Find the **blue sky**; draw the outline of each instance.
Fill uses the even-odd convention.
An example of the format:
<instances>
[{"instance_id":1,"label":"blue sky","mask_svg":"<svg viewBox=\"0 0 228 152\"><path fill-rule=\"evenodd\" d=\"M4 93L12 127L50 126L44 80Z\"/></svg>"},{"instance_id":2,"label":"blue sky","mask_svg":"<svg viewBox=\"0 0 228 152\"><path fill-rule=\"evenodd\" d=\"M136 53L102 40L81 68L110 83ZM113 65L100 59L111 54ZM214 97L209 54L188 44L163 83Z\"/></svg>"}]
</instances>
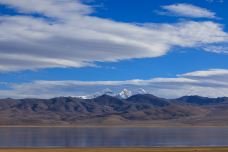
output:
<instances>
[{"instance_id":1,"label":"blue sky","mask_svg":"<svg viewBox=\"0 0 228 152\"><path fill-rule=\"evenodd\" d=\"M85 0L79 1L75 0L57 1L59 0L41 1L37 0L20 2L16 0L0 0L0 69L0 89L1 97L43 97L87 95L108 88L118 91L124 88L131 90L142 88L153 94L170 98L185 95L222 96L226 96L228 92L228 84L225 85L228 79L228 11L228 3L224 0L161 0L157 1L145 0Z\"/></svg>"}]
</instances>

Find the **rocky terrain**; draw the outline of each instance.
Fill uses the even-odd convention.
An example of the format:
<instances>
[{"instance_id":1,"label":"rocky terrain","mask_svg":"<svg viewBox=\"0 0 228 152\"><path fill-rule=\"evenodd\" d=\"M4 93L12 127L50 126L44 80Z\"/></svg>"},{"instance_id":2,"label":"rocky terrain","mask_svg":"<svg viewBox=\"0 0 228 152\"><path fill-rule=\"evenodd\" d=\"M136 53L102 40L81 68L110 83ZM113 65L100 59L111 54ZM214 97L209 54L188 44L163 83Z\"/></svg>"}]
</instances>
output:
<instances>
[{"instance_id":1,"label":"rocky terrain","mask_svg":"<svg viewBox=\"0 0 228 152\"><path fill-rule=\"evenodd\" d=\"M103 95L90 99L84 99L76 97L60 97L49 99L0 99L0 125L131 125L129 124L162 125L166 124L173 125L228 125L228 98L225 97L221 98L209 98L197 96L186 96L176 99L165 99L154 96L150 94L137 94L125 99L120 98L107 95Z\"/></svg>"}]
</instances>

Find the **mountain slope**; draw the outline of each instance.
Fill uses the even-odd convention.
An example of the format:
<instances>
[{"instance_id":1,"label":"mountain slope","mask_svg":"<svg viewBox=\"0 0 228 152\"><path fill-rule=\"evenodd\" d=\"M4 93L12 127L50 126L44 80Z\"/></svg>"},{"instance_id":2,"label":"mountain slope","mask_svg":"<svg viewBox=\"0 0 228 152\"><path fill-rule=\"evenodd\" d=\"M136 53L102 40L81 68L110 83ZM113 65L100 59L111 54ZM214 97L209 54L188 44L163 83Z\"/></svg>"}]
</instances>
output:
<instances>
[{"instance_id":1,"label":"mountain slope","mask_svg":"<svg viewBox=\"0 0 228 152\"><path fill-rule=\"evenodd\" d=\"M198 96L183 96L183 97L176 99L175 100L181 103L186 103L196 105L213 105L225 103L228 103L228 99L227 97L213 98L204 97Z\"/></svg>"},{"instance_id":2,"label":"mountain slope","mask_svg":"<svg viewBox=\"0 0 228 152\"><path fill-rule=\"evenodd\" d=\"M150 94L137 94L125 99L120 99L120 98L107 95L103 95L92 99L87 99L68 97L61 97L50 99L0 99L0 125L40 125L44 124L51 125L67 125L90 124L100 124L104 123L109 124L113 124L117 123L121 124L125 124L137 122L143 123L150 122L154 123L162 121L169 122L178 122L186 124L197 124L210 122L216 123L220 122L224 123L224 121L228 120L228 102L227 98L207 98L196 96L187 96L173 100L159 98Z\"/></svg>"}]
</instances>

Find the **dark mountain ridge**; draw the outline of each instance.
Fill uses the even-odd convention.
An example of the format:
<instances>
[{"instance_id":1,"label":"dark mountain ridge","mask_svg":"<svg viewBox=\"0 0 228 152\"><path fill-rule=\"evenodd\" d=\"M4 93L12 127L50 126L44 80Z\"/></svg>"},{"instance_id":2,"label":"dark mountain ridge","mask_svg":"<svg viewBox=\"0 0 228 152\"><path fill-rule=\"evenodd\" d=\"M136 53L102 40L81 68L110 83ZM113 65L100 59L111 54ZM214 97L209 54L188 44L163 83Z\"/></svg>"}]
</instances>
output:
<instances>
[{"instance_id":1,"label":"dark mountain ridge","mask_svg":"<svg viewBox=\"0 0 228 152\"><path fill-rule=\"evenodd\" d=\"M157 97L150 94L137 94L126 99L122 99L107 95L103 95L92 99L83 99L75 97L60 97L49 99L0 99L0 125L41 125L45 124L50 125L68 125L89 124L96 123L100 124L105 123L109 123L113 124L118 123L123 124L133 122L143 122L172 121L190 124L196 124L200 122L209 121L219 120L225 122L228 118L228 97L216 98L211 98L196 96L186 96L175 99L166 99Z\"/></svg>"},{"instance_id":2,"label":"dark mountain ridge","mask_svg":"<svg viewBox=\"0 0 228 152\"><path fill-rule=\"evenodd\" d=\"M181 97L174 100L177 101L181 103L185 103L197 105L211 105L215 104L213 105L224 103L228 103L228 97L224 97L212 98L197 96L185 96Z\"/></svg>"}]
</instances>

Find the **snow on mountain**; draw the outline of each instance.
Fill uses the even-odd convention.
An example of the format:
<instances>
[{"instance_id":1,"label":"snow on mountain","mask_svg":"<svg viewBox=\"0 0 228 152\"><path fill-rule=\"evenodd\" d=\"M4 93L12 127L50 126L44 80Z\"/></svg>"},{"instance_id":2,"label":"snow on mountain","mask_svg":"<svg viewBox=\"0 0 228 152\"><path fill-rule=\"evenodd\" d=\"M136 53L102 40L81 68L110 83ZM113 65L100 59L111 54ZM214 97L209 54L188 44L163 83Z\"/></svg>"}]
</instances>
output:
<instances>
[{"instance_id":1,"label":"snow on mountain","mask_svg":"<svg viewBox=\"0 0 228 152\"><path fill-rule=\"evenodd\" d=\"M125 99L133 95L132 92L126 89L123 89L121 92L116 95L116 97L118 97L124 99Z\"/></svg>"},{"instance_id":2,"label":"snow on mountain","mask_svg":"<svg viewBox=\"0 0 228 152\"><path fill-rule=\"evenodd\" d=\"M108 88L107 88L103 90L102 90L99 92L97 92L91 95L85 96L78 96L79 98L86 99L90 99L98 97L104 95L104 94L107 95L119 98L124 99L131 97L132 95L141 94L148 94L147 91L146 91L142 88L140 88L136 90L131 91L131 90L124 89L119 92L115 92Z\"/></svg>"}]
</instances>

